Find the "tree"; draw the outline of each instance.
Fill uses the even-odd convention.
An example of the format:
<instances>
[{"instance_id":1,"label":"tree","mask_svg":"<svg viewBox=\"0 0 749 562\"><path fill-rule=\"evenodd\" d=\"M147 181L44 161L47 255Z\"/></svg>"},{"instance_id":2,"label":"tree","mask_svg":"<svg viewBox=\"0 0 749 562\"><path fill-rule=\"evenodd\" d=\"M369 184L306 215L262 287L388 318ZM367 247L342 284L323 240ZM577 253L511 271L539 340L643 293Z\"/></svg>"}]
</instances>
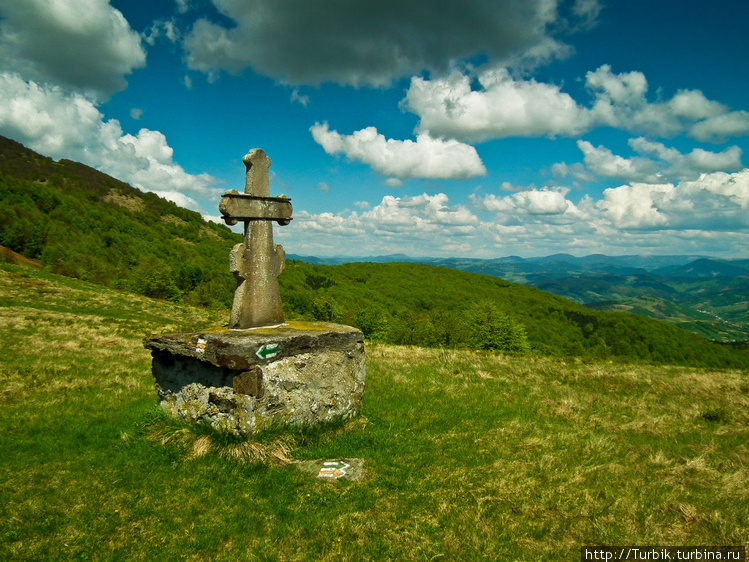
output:
<instances>
[{"instance_id":1,"label":"tree","mask_svg":"<svg viewBox=\"0 0 749 562\"><path fill-rule=\"evenodd\" d=\"M514 353L526 353L530 351L530 347L525 329L521 324L515 322L491 303L485 303L472 306L467 315L467 331L469 335L469 345L477 349L502 351Z\"/></svg>"}]
</instances>

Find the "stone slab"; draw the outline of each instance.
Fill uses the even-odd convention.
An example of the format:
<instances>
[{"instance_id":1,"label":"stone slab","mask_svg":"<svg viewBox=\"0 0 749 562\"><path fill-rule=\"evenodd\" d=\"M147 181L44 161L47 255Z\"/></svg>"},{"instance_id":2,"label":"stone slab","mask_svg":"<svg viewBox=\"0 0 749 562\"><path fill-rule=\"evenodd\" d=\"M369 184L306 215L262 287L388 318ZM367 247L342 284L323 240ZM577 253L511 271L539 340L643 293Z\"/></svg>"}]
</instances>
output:
<instances>
[{"instance_id":1,"label":"stone slab","mask_svg":"<svg viewBox=\"0 0 749 562\"><path fill-rule=\"evenodd\" d=\"M294 464L301 470L312 475L316 478L329 481L344 480L350 480L354 481L362 478L364 474L364 459L358 458L342 458L338 459L323 459L304 461L295 461Z\"/></svg>"},{"instance_id":2,"label":"stone slab","mask_svg":"<svg viewBox=\"0 0 749 562\"><path fill-rule=\"evenodd\" d=\"M289 322L277 327L237 330L222 329L150 336L144 339L144 345L152 351L152 369L161 406L171 415L192 422L204 421L221 430L241 434L250 434L270 425L287 424L312 424L353 417L359 412L365 384L365 360L363 336L359 329L336 324L316 322Z\"/></svg>"}]
</instances>

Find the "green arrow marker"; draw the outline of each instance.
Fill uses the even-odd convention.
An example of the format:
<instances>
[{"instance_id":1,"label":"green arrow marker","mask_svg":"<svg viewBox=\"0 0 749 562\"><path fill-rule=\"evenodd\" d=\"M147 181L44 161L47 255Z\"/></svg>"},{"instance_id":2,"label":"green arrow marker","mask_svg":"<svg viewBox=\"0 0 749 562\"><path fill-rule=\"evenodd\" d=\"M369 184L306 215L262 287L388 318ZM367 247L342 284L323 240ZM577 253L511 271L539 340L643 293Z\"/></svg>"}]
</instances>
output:
<instances>
[{"instance_id":1,"label":"green arrow marker","mask_svg":"<svg viewBox=\"0 0 749 562\"><path fill-rule=\"evenodd\" d=\"M259 359L266 360L275 357L278 353L278 349L279 349L277 344L265 344L257 350L256 355Z\"/></svg>"}]
</instances>

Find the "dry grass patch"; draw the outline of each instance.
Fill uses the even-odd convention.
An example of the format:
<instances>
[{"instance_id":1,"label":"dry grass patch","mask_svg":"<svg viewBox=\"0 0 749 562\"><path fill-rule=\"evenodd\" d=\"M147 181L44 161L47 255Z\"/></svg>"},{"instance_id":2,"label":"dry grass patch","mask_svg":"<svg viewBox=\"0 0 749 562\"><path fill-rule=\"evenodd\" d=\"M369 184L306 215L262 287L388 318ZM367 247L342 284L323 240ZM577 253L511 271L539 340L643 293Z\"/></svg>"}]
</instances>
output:
<instances>
[{"instance_id":1,"label":"dry grass patch","mask_svg":"<svg viewBox=\"0 0 749 562\"><path fill-rule=\"evenodd\" d=\"M293 459L294 440L288 436L279 437L267 442L262 442L251 439L222 435L204 427L184 426L158 421L148 427L146 433L149 439L163 445L174 447L187 459L198 459L209 455L229 461L244 463L266 463L277 466L290 464Z\"/></svg>"},{"instance_id":2,"label":"dry grass patch","mask_svg":"<svg viewBox=\"0 0 749 562\"><path fill-rule=\"evenodd\" d=\"M103 201L109 203L114 204L127 209L132 212L142 212L146 210L146 204L142 199L133 195L129 195L123 194L116 189L112 188L102 199Z\"/></svg>"}]
</instances>

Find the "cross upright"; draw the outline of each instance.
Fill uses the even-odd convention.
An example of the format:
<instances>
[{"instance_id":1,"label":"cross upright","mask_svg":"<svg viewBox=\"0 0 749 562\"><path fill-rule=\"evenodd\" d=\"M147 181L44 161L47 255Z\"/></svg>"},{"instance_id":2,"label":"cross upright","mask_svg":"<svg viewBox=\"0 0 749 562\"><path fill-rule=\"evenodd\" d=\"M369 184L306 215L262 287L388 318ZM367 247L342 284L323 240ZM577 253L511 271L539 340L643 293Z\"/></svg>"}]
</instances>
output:
<instances>
[{"instance_id":1,"label":"cross upright","mask_svg":"<svg viewBox=\"0 0 749 562\"><path fill-rule=\"evenodd\" d=\"M243 220L245 237L243 243L235 245L230 254L230 268L238 281L231 312L229 327L233 329L243 329L282 324L284 320L277 278L284 269L285 253L281 244L273 244L272 220L281 225L288 225L292 218L292 207L289 198L284 195L270 198L268 170L271 164L270 158L260 149L253 149L242 159L247 168L244 193L233 190L227 191L222 197L219 208L225 222L231 226Z\"/></svg>"}]
</instances>

